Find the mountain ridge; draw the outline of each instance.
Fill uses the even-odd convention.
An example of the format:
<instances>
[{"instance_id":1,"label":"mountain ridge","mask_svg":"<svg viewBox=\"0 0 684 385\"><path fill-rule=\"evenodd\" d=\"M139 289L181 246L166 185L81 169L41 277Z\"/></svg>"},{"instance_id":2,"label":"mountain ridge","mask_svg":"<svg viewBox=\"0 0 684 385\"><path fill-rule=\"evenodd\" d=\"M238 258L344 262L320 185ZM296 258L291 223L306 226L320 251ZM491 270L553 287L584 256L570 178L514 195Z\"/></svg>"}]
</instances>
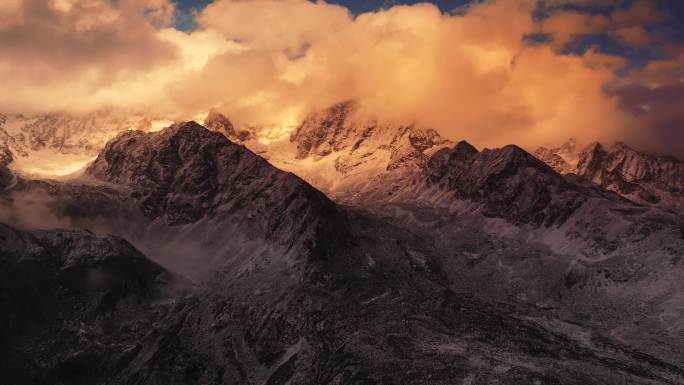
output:
<instances>
[{"instance_id":1,"label":"mountain ridge","mask_svg":"<svg viewBox=\"0 0 684 385\"><path fill-rule=\"evenodd\" d=\"M202 383L257 384L450 384L456 382L529 384L533 383L600 384L678 384L683 378L678 358L684 347L676 339L684 330L680 317L684 240L677 217L656 207L638 205L602 188L564 176L518 146L479 150L464 141L451 145L412 134L414 127L381 127L356 146L368 127L350 123L347 117L326 125L301 161L308 165L322 162L338 175L350 175L362 182L340 185L354 196L353 205L339 204L296 175L280 170L244 146L230 140L227 126L210 130L194 122L178 123L156 132L126 131L111 139L81 177L66 181L32 180L23 176L0 192L2 205L15 204L20 217L34 209L18 203L44 200L53 215L69 219L68 225L114 232L130 242L125 248L106 247L113 238L79 230L8 230L0 247L12 248L17 235L24 243L12 249L22 261L46 248L48 259L72 255L75 263L145 255L160 265L185 267L168 271L193 273L198 264L205 270L188 278L194 284L177 291L162 281L160 297L113 301L106 312L91 311L114 295L63 296L69 306L54 325L60 332L43 341L35 333L0 352L21 367L34 368L44 382L183 385ZM341 155L362 155L373 149L373 163L335 169ZM16 266L0 264L0 274L17 274ZM359 172L364 166L382 173L373 177ZM303 129L291 144L304 140L301 135L320 132Z\"/></svg>"},{"instance_id":2,"label":"mountain ridge","mask_svg":"<svg viewBox=\"0 0 684 385\"><path fill-rule=\"evenodd\" d=\"M578 149L572 140L560 147L552 149L540 148L534 154L561 173L565 174L574 173L590 182L615 192L627 198L643 204L660 205L667 207L681 208L684 197L684 162L674 157L653 155L635 150L622 142L616 142L613 146L608 148L597 142L592 143L582 149Z\"/></svg>"}]
</instances>

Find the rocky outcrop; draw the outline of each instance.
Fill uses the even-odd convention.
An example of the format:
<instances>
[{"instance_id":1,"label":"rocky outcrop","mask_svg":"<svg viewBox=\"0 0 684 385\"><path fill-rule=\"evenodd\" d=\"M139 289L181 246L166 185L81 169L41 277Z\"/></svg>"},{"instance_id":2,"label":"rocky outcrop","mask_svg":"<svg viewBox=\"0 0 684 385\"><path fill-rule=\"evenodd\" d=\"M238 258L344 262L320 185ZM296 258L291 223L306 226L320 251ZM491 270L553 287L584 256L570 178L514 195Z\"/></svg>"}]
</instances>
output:
<instances>
[{"instance_id":1,"label":"rocky outcrop","mask_svg":"<svg viewBox=\"0 0 684 385\"><path fill-rule=\"evenodd\" d=\"M233 218L233 224L249 233L284 244L309 243L311 247L317 249L333 239L342 239L345 232L342 216L333 202L298 177L278 170L263 159L245 148L229 141L224 135L210 131L194 122L187 122L153 133L130 131L121 134L111 141L88 169L87 174L106 182L126 187L149 219L161 218L170 225L188 224L218 216Z\"/></svg>"},{"instance_id":2,"label":"rocky outcrop","mask_svg":"<svg viewBox=\"0 0 684 385\"><path fill-rule=\"evenodd\" d=\"M16 147L18 151L29 152L43 150L48 150L65 153L83 151L93 153L98 152L111 137L122 131L137 127L141 119L123 114L106 111L79 116L55 113L28 117L20 115L5 117L5 123L0 125L2 134L10 147Z\"/></svg>"},{"instance_id":3,"label":"rocky outcrop","mask_svg":"<svg viewBox=\"0 0 684 385\"><path fill-rule=\"evenodd\" d=\"M573 173L592 183L615 192L631 200L644 204L661 205L666 207L681 206L681 202L684 198L684 162L673 157L657 156L638 151L621 142L616 143L611 147L606 147L599 143L593 143L582 149L577 149L572 141L556 149L539 148L535 153L539 158L561 173Z\"/></svg>"},{"instance_id":4,"label":"rocky outcrop","mask_svg":"<svg viewBox=\"0 0 684 385\"><path fill-rule=\"evenodd\" d=\"M561 174L573 172L577 163L577 155L576 142L574 139L570 139L560 147L551 149L544 147L540 147L534 152L534 156L541 160L550 166L555 170Z\"/></svg>"},{"instance_id":5,"label":"rocky outcrop","mask_svg":"<svg viewBox=\"0 0 684 385\"><path fill-rule=\"evenodd\" d=\"M14 177L11 171L4 165L0 164L0 191L1 191L10 185Z\"/></svg>"},{"instance_id":6,"label":"rocky outcrop","mask_svg":"<svg viewBox=\"0 0 684 385\"><path fill-rule=\"evenodd\" d=\"M526 223L548 226L561 223L586 201L587 197L579 191L578 187L570 183L548 166L519 147L511 145L499 149L478 151L467 142L459 142L454 148L440 150L431 159L425 173L429 185L435 185L454 194L456 198L470 200L483 204L485 215L507 219L514 223L522 224Z\"/></svg>"},{"instance_id":7,"label":"rocky outcrop","mask_svg":"<svg viewBox=\"0 0 684 385\"><path fill-rule=\"evenodd\" d=\"M406 167L421 167L427 162L429 150L449 144L436 131L418 129L415 125L397 125L360 117L358 102L346 101L309 115L291 136L291 141L297 145L297 159L303 159L308 157L319 158L330 156L338 156L338 163L345 165L337 170L344 174L364 163L378 153L388 153L377 162L377 169L390 170Z\"/></svg>"}]
</instances>

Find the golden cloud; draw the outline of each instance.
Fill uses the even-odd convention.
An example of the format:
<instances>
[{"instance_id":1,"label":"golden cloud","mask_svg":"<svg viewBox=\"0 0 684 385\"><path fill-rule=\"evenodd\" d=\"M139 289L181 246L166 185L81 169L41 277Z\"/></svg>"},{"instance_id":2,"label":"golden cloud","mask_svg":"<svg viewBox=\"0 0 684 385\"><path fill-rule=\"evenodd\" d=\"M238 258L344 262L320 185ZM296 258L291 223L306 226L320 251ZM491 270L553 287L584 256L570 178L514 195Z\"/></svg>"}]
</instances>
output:
<instances>
[{"instance_id":1,"label":"golden cloud","mask_svg":"<svg viewBox=\"0 0 684 385\"><path fill-rule=\"evenodd\" d=\"M113 107L140 108L162 115L186 119L217 106L239 124L273 124L296 122L308 112L342 100L359 99L366 113L382 119L416 123L436 129L452 139L466 138L479 145L495 146L513 142L531 147L575 137L586 140L622 138L642 123L623 102L619 93L606 93L604 85L616 82L615 71L626 64L622 58L589 51L582 55L558 54L558 42L568 42L574 35L610 30L639 45L648 39L632 29L662 17L656 11L637 17L631 8L611 18L560 12L540 23L531 17L538 2L530 0L476 2L459 15L443 14L432 4L399 6L354 16L346 8L321 1L291 0L216 1L197 15L198 30L186 33L168 26L173 9L169 0L130 1L62 0L58 1L14 0L15 7L0 8L0 20L13 20L0 26L0 74L13 92L0 94L0 109L21 111ZM555 44L532 44L524 37L536 32L553 33ZM633 7L648 7L637 1Z\"/></svg>"}]
</instances>

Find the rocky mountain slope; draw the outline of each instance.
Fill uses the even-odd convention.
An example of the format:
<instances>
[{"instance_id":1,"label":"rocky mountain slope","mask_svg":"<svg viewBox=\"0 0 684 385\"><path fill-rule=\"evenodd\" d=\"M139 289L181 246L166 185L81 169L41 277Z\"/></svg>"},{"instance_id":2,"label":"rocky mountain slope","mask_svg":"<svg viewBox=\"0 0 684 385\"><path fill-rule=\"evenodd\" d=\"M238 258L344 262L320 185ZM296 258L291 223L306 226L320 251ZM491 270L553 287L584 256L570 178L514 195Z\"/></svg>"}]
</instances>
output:
<instances>
[{"instance_id":1,"label":"rocky mountain slope","mask_svg":"<svg viewBox=\"0 0 684 385\"><path fill-rule=\"evenodd\" d=\"M5 216L19 220L25 226L35 226L27 212L37 212L35 222L45 222L62 226L93 228L125 237L154 259L194 277L213 271L221 266L250 265L256 254L291 255L288 263L299 264L307 255L323 253L322 244L335 244L345 241L344 218L330 200L298 177L278 170L242 146L234 144L223 135L191 122L174 125L159 132L126 131L111 140L81 178L64 183L19 179L6 193L9 209L5 210ZM235 235L220 242L215 240L225 238L226 234Z\"/></svg>"},{"instance_id":2,"label":"rocky mountain slope","mask_svg":"<svg viewBox=\"0 0 684 385\"><path fill-rule=\"evenodd\" d=\"M451 148L438 151L420 175L379 185L358 199L367 210L414 232L434 245L438 255L452 255L441 260L442 265L457 286L465 290L477 288L495 298L505 297L526 303L556 317L578 324L586 324L660 354L680 354L684 345L666 341L681 341L682 325L671 316L684 302L678 277L684 272L680 263L684 242L681 216L659 208L639 205L614 193L580 179L563 176L519 147L513 146L479 151L464 141ZM649 324L648 331L639 325Z\"/></svg>"},{"instance_id":3,"label":"rocky mountain slope","mask_svg":"<svg viewBox=\"0 0 684 385\"><path fill-rule=\"evenodd\" d=\"M17 293L29 292L37 279L54 285L27 297L58 304L60 316L40 319L35 329L10 334L17 336L0 353L9 365L0 366L16 383L80 384L677 384L683 381L684 325L681 322L684 243L680 217L654 207L640 206L599 187L565 177L516 146L479 151L465 142L439 149L443 142L433 138L427 148L413 128L375 128L354 150L360 131L341 108L302 126L291 142L306 165L333 164L345 154L355 158L374 160L352 167L351 175L363 175L360 170L381 170L380 177L341 185L360 203L355 207L339 206L299 177L278 169L244 147L195 123L177 124L158 132L125 131L112 139L80 178L62 182L31 180L19 175L0 188L0 218L23 228L58 227L85 228L116 234L131 242L82 231L22 231L2 226L0 275L23 277L27 265L39 254L46 264L31 265L30 274L60 275L67 260L85 264L94 292L68 289L68 283L50 278L11 280L0 294L11 299L15 325L30 315ZM96 261L138 261L140 268ZM358 148L373 154L356 158Z\"/></svg>"},{"instance_id":4,"label":"rocky mountain slope","mask_svg":"<svg viewBox=\"0 0 684 385\"><path fill-rule=\"evenodd\" d=\"M174 291L174 278L160 266L148 260L123 239L107 236L97 236L90 232L73 230L41 231L22 231L0 224L0 295L2 306L0 314L0 372L3 383L15 384L88 383L113 375L130 361L140 350L139 340L147 333L149 325L159 319L170 306L157 302Z\"/></svg>"},{"instance_id":5,"label":"rocky mountain slope","mask_svg":"<svg viewBox=\"0 0 684 385\"><path fill-rule=\"evenodd\" d=\"M113 139L88 169L86 175L127 189L148 219L172 226L204 223L208 229L232 230L245 235L251 242L272 241L287 250L294 249L299 253L325 254L322 244L334 244L345 240L344 220L333 203L325 196L294 175L281 172L245 148L231 142L219 133L212 132L193 122L175 125L157 133L125 132Z\"/></svg>"},{"instance_id":6,"label":"rocky mountain slope","mask_svg":"<svg viewBox=\"0 0 684 385\"><path fill-rule=\"evenodd\" d=\"M684 201L684 161L671 157L657 156L648 154L635 150L623 143L619 142L610 147L606 147L598 143L593 143L582 149L577 148L573 140L560 147L552 149L540 148L534 154L559 172L576 174L590 182L615 192L627 198L640 203L658 205L669 208L682 209L682 201Z\"/></svg>"},{"instance_id":7,"label":"rocky mountain slope","mask_svg":"<svg viewBox=\"0 0 684 385\"><path fill-rule=\"evenodd\" d=\"M212 383L239 384L369 384L451 384L454 380L487 383L502 381L513 383L619 384L626 380L641 384L673 384L682 380L680 367L639 352L608 337L582 338L582 328L564 323L550 324L542 318L524 316L511 304L492 302L476 295L451 291L440 283L444 278L430 258L421 260L421 249L402 250L401 244L411 237L384 225L384 231L368 222L355 235L360 238L381 236L384 242L363 242L351 251L372 254L375 264L312 260L309 275L296 279L259 269L237 275L222 271L194 288L177 284L158 266L148 261L124 241L77 231L21 232L3 225L2 264L3 284L1 292L10 311L3 314L2 376L16 384L189 384ZM350 257L339 249L336 258Z\"/></svg>"},{"instance_id":8,"label":"rocky mountain slope","mask_svg":"<svg viewBox=\"0 0 684 385\"><path fill-rule=\"evenodd\" d=\"M429 185L436 185L444 190L453 191L457 198L483 203L485 216L505 218L515 223L531 223L535 225L550 225L563 222L588 199L576 186L568 182L547 166L520 148L512 145L493 150L486 149L480 152L466 142L460 142L452 149L443 149L433 156L425 171Z\"/></svg>"}]
</instances>

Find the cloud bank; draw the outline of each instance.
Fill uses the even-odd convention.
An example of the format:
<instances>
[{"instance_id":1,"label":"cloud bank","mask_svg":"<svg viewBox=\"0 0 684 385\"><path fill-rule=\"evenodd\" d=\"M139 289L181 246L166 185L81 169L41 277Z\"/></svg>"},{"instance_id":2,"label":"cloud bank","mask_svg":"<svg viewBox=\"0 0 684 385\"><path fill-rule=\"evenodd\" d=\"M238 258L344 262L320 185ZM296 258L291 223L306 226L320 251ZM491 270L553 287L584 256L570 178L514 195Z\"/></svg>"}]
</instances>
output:
<instances>
[{"instance_id":1,"label":"cloud bank","mask_svg":"<svg viewBox=\"0 0 684 385\"><path fill-rule=\"evenodd\" d=\"M196 15L198 28L190 33L174 29L174 5L168 0L120 0L116 2L93 0L10 0L0 5L0 76L5 82L0 98L0 110L12 112L83 111L107 107L129 108L180 119L187 118L217 107L239 124L294 124L311 111L343 100L358 99L367 113L386 119L415 123L436 129L451 139L467 139L479 146L497 146L513 142L530 147L553 144L572 136L581 140L627 140L661 151L684 155L682 127L684 48L669 43L660 58L625 74L626 58L592 49L570 54L562 49L579 36L603 34L631 47L644 47L664 39L653 27L667 17L649 1L635 1L608 14L581 12L565 6L569 3L580 6L587 1L545 1L549 11L544 18L535 17L540 5L536 0L505 0L474 3L453 15L441 13L432 3L393 7L353 16L348 9L321 1L291 0L215 1Z\"/></svg>"}]
</instances>

